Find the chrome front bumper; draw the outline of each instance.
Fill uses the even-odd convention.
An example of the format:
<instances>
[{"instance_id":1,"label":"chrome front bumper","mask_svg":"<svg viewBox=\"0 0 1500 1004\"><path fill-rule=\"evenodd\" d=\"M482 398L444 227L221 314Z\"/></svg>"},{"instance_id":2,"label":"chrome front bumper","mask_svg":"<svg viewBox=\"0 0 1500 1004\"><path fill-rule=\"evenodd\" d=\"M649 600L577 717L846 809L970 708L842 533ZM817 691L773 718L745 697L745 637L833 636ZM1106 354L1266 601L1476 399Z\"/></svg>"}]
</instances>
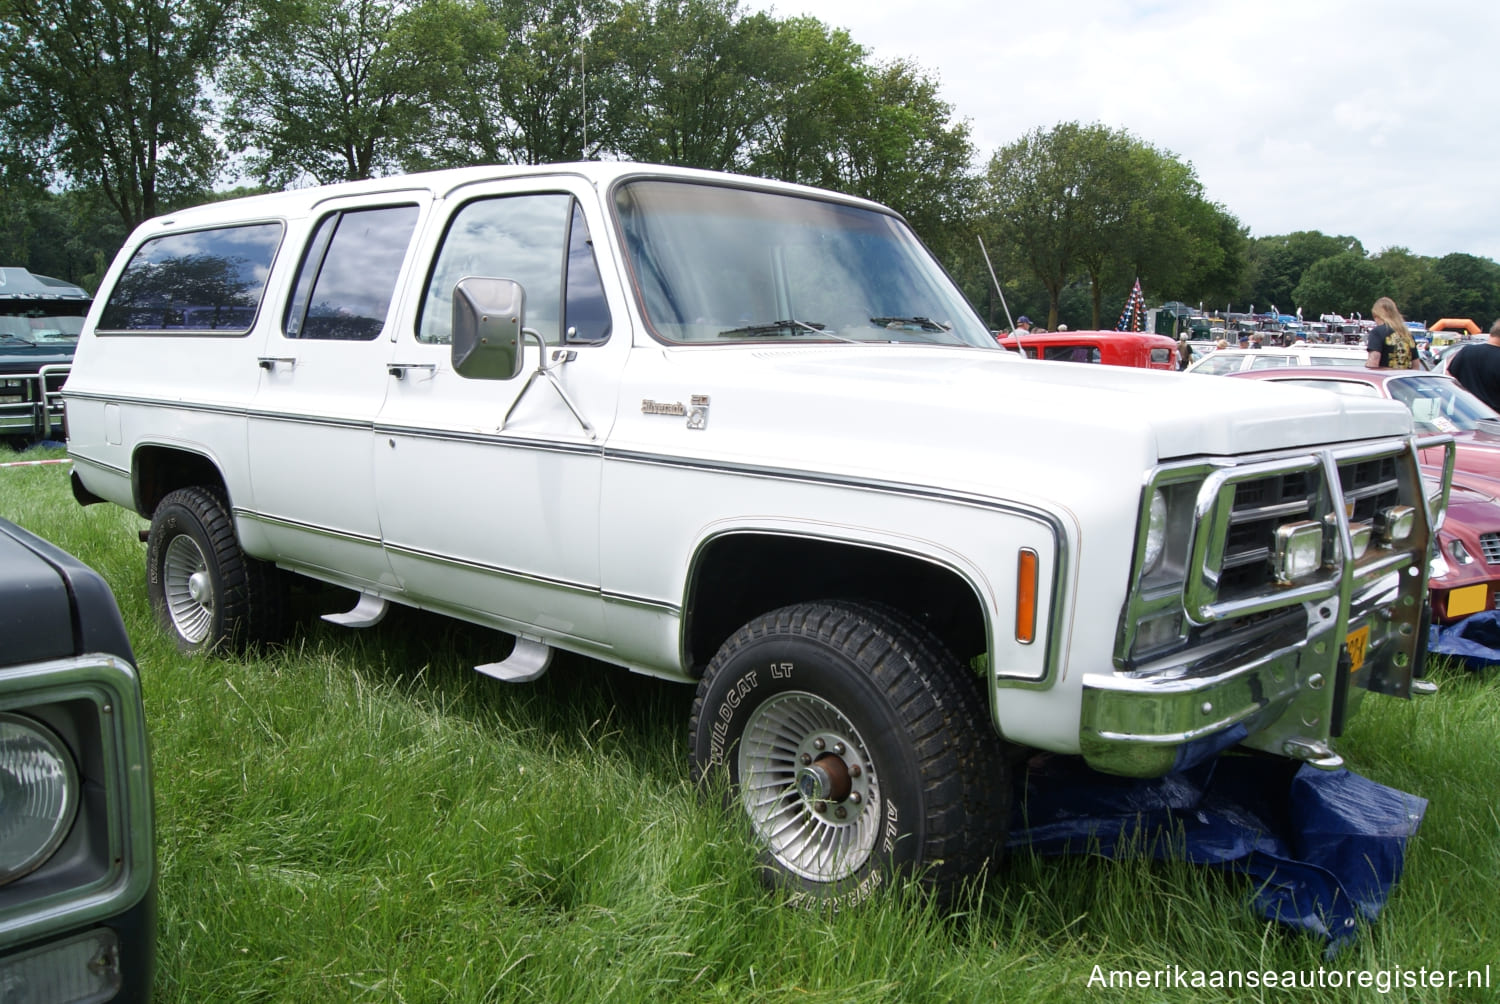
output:
<instances>
[{"instance_id":1,"label":"chrome front bumper","mask_svg":"<svg viewBox=\"0 0 1500 1004\"><path fill-rule=\"evenodd\" d=\"M1079 741L1081 752L1094 769L1127 776L1158 777L1238 744L1334 769L1343 763L1330 745L1367 690L1407 698L1426 658L1427 558L1435 515L1426 499L1407 502L1425 507L1418 533L1404 548L1377 553L1356 562L1337 557L1352 554L1348 499L1336 499L1326 517L1337 538L1336 559L1310 583L1231 603L1219 602L1190 577L1176 601L1191 624L1220 625L1220 632L1202 645L1187 645L1155 659L1125 660L1136 615L1161 612L1165 598L1128 602L1113 672L1085 672L1082 684ZM1284 466L1272 460L1214 476L1198 498L1193 569L1207 582L1215 581L1219 568L1198 558L1213 553L1223 535L1212 531L1214 513L1230 511L1221 484ZM1301 469L1322 470L1325 485L1339 486L1339 462L1386 454L1405 470L1398 476L1407 498L1416 484L1416 451L1410 446L1393 454L1388 446L1328 451ZM1443 490L1451 476L1451 446Z\"/></svg>"},{"instance_id":2,"label":"chrome front bumper","mask_svg":"<svg viewBox=\"0 0 1500 1004\"><path fill-rule=\"evenodd\" d=\"M1387 589L1377 601L1368 602L1345 635L1336 634L1338 618L1312 613L1320 622L1306 635L1270 647L1247 660L1216 671L1182 673L1090 674L1084 677L1080 734L1081 752L1096 770L1128 776L1154 777L1186 767L1235 744L1300 759L1331 770L1343 763L1329 745L1369 689L1407 697L1412 674L1419 673L1425 656L1419 589ZM1366 650L1357 670L1349 639Z\"/></svg>"}]
</instances>

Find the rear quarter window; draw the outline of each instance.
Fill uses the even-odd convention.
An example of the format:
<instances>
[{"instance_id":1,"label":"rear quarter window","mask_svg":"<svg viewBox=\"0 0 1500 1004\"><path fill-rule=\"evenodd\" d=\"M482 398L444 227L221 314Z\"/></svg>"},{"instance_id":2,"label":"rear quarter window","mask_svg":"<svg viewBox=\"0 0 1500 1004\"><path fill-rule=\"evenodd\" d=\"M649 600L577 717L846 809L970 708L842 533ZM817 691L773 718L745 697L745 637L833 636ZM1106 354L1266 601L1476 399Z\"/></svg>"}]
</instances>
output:
<instances>
[{"instance_id":1,"label":"rear quarter window","mask_svg":"<svg viewBox=\"0 0 1500 1004\"><path fill-rule=\"evenodd\" d=\"M163 235L146 241L136 250L112 289L100 316L97 331L120 333L181 333L199 335L244 335L253 326L283 232L281 223L269 222Z\"/></svg>"}]
</instances>

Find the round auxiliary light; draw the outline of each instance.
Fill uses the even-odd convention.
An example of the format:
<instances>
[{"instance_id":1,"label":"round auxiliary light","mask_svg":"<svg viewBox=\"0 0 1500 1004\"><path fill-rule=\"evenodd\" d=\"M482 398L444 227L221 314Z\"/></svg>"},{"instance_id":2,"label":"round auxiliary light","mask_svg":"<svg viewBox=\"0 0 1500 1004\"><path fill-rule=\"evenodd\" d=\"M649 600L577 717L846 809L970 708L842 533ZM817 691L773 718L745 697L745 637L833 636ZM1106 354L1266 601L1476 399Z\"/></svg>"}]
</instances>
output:
<instances>
[{"instance_id":1,"label":"round auxiliary light","mask_svg":"<svg viewBox=\"0 0 1500 1004\"><path fill-rule=\"evenodd\" d=\"M14 713L0 713L0 887L31 872L46 862L66 838L76 816L79 794L76 768L65 746L52 730L37 721Z\"/></svg>"}]
</instances>

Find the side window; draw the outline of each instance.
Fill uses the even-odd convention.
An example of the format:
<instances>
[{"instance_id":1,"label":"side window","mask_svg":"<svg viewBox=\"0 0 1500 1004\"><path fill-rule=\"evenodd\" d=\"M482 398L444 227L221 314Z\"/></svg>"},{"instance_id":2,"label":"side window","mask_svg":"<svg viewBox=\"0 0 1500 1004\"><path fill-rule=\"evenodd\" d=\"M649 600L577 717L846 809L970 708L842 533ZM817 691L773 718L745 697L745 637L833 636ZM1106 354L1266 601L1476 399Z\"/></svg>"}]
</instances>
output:
<instances>
[{"instance_id":1,"label":"side window","mask_svg":"<svg viewBox=\"0 0 1500 1004\"><path fill-rule=\"evenodd\" d=\"M264 295L266 283L283 231L280 223L263 223L166 235L148 240L135 252L111 291L96 328L101 331L132 332L187 332L197 334L242 335L250 330Z\"/></svg>"},{"instance_id":2,"label":"side window","mask_svg":"<svg viewBox=\"0 0 1500 1004\"><path fill-rule=\"evenodd\" d=\"M416 225L418 208L407 205L336 212L321 220L302 258L283 325L287 338L357 340L374 340L384 327L401 266Z\"/></svg>"},{"instance_id":3,"label":"side window","mask_svg":"<svg viewBox=\"0 0 1500 1004\"><path fill-rule=\"evenodd\" d=\"M1102 360L1102 355L1100 347L1096 345L1092 346L1086 345L1070 346L1048 346L1045 350L1045 359L1055 361L1066 361L1099 364Z\"/></svg>"},{"instance_id":4,"label":"side window","mask_svg":"<svg viewBox=\"0 0 1500 1004\"><path fill-rule=\"evenodd\" d=\"M1170 362L1170 350L1163 348L1154 348L1150 350L1150 361L1154 364L1166 364Z\"/></svg>"},{"instance_id":5,"label":"side window","mask_svg":"<svg viewBox=\"0 0 1500 1004\"><path fill-rule=\"evenodd\" d=\"M611 332L611 321L590 234L581 206L575 200L569 228L564 323L565 340L569 342L594 343L606 340Z\"/></svg>"},{"instance_id":6,"label":"side window","mask_svg":"<svg viewBox=\"0 0 1500 1004\"><path fill-rule=\"evenodd\" d=\"M569 195L558 193L483 198L469 203L456 212L434 262L417 327L417 340L430 343L451 343L453 288L460 279L471 276L513 279L525 288L525 325L539 332L549 344L559 341L570 212L573 200Z\"/></svg>"}]
</instances>

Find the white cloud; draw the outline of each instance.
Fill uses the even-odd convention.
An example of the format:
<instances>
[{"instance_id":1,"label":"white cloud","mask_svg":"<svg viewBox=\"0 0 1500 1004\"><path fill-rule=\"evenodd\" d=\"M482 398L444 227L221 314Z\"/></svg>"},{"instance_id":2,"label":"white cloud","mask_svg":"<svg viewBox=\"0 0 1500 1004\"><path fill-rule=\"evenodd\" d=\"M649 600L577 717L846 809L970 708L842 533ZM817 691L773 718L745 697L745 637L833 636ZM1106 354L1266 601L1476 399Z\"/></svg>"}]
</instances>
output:
<instances>
[{"instance_id":1,"label":"white cloud","mask_svg":"<svg viewBox=\"0 0 1500 1004\"><path fill-rule=\"evenodd\" d=\"M1493 165L1500 163L1500 93L1483 58L1488 43L1500 40L1500 4L1478 0L1265 0L1255 3L1215 0L1063 0L1048 4L997 3L985 0L741 0L785 18L805 13L847 31L878 59L911 58L939 81L942 95L969 124L982 158L1031 130L1074 120L1118 127L1193 164L1207 194L1261 236L1306 229L1358 237L1369 251L1399 245L1426 256L1462 251L1500 260L1500 216Z\"/></svg>"}]
</instances>

